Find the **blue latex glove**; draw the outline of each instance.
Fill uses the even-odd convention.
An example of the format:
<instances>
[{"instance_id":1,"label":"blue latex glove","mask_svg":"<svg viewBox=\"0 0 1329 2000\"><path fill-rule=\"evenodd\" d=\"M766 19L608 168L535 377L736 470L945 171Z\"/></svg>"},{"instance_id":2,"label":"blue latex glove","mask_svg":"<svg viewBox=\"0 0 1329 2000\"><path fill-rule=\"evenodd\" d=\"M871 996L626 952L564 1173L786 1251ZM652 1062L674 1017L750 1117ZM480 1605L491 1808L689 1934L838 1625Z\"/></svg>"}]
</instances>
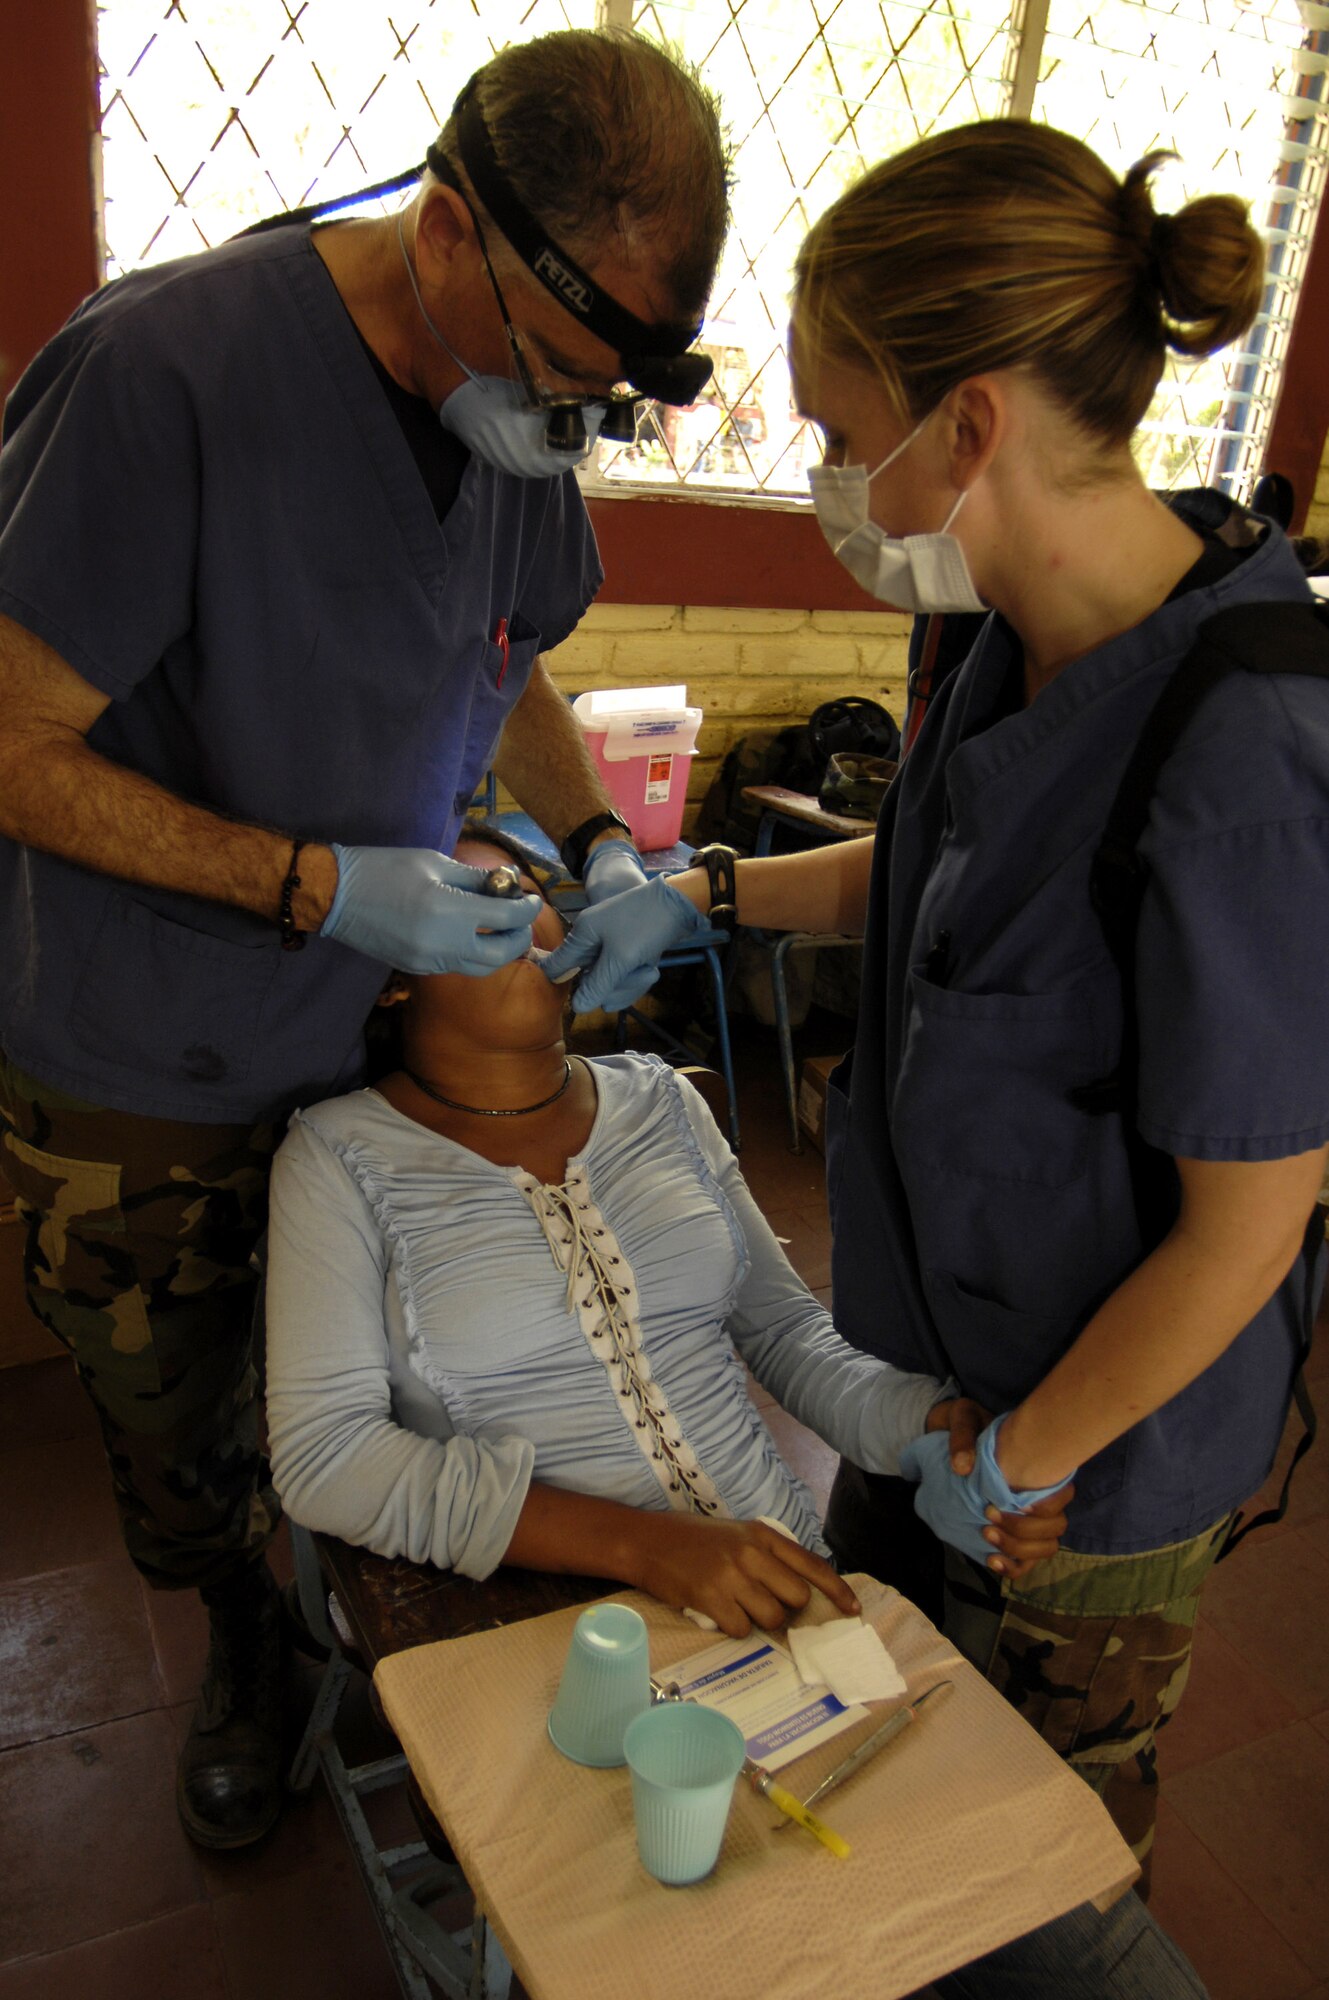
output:
<instances>
[{"instance_id":1,"label":"blue latex glove","mask_svg":"<svg viewBox=\"0 0 1329 2000\"><path fill-rule=\"evenodd\" d=\"M583 971L572 1003L579 1014L602 1008L613 1013L625 1008L656 982L660 956L696 932L709 930L710 925L663 876L594 904L579 915L563 943L541 963L546 976L558 984Z\"/></svg>"},{"instance_id":2,"label":"blue latex glove","mask_svg":"<svg viewBox=\"0 0 1329 2000\"><path fill-rule=\"evenodd\" d=\"M1074 1476L1073 1472L1053 1486L1013 1491L997 1463L996 1441L1004 1416L987 1425L977 1441L974 1470L965 1478L954 1474L949 1465L950 1443L947 1431L930 1432L911 1441L900 1456L901 1475L920 1482L914 1509L938 1537L983 1564L994 1552L982 1533L989 1524L984 1511L992 1504L1002 1513L1023 1514L1038 1502L1062 1490Z\"/></svg>"},{"instance_id":3,"label":"blue latex glove","mask_svg":"<svg viewBox=\"0 0 1329 2000\"><path fill-rule=\"evenodd\" d=\"M602 841L592 848L582 873L582 880L588 902L593 905L645 883L648 878L638 850L627 839L616 838Z\"/></svg>"},{"instance_id":4,"label":"blue latex glove","mask_svg":"<svg viewBox=\"0 0 1329 2000\"><path fill-rule=\"evenodd\" d=\"M340 874L334 899L320 933L405 973L461 972L481 977L523 956L531 946L531 926L544 905L535 893L508 899L480 894L486 871L457 862L431 849L344 846L332 843Z\"/></svg>"}]
</instances>

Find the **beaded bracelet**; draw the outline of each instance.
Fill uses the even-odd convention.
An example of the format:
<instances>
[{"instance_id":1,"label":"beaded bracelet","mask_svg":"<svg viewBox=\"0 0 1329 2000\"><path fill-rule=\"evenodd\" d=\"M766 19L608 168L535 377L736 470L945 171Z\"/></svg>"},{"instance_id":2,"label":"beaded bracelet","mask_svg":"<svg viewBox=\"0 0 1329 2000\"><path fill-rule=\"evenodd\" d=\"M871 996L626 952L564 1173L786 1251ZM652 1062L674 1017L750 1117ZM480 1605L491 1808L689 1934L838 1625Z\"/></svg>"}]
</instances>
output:
<instances>
[{"instance_id":1,"label":"beaded bracelet","mask_svg":"<svg viewBox=\"0 0 1329 2000\"><path fill-rule=\"evenodd\" d=\"M305 842L296 838L293 844L288 871L281 885L280 910L281 943L283 950L294 951L304 949L307 935L296 927L292 908L294 891L301 886L301 878L297 870L298 859Z\"/></svg>"}]
</instances>

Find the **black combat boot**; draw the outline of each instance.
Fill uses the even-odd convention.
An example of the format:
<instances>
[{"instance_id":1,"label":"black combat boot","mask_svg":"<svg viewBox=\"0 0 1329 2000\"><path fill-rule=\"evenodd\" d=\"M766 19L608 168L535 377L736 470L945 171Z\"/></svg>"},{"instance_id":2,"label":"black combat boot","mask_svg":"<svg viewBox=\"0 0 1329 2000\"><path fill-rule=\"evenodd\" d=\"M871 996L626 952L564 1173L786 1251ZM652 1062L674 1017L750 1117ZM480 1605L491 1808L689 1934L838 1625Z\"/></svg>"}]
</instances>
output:
<instances>
[{"instance_id":1,"label":"black combat boot","mask_svg":"<svg viewBox=\"0 0 1329 2000\"><path fill-rule=\"evenodd\" d=\"M201 1695L178 1766L177 1806L186 1830L197 1843L212 1849L236 1848L259 1840L271 1827L280 1813L284 1784L281 1703L282 1642L279 1592L266 1562L260 1562L233 1580L200 1592L210 1612L211 1640Z\"/></svg>"}]
</instances>

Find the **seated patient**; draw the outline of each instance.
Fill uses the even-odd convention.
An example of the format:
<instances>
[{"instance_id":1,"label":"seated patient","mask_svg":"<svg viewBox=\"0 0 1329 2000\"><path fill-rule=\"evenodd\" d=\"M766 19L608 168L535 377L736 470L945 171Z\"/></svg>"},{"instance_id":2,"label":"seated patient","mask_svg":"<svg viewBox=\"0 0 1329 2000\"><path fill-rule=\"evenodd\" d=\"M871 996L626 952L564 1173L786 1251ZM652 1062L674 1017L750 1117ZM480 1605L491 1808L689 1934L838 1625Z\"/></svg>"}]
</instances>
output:
<instances>
[{"instance_id":1,"label":"seated patient","mask_svg":"<svg viewBox=\"0 0 1329 2000\"><path fill-rule=\"evenodd\" d=\"M379 1551L485 1576L503 1561L641 1586L670 1604L703 1610L731 1635L782 1624L817 1585L846 1614L857 1601L827 1560L811 1495L789 1474L747 1393L743 1362L786 1408L861 1466L890 1473L906 1440L949 1419L943 1384L897 1371L846 1346L783 1256L698 1093L654 1057L567 1058L563 1042L564 995L539 970L538 954L560 938L561 920L549 909L537 921L532 955L484 978L445 975L402 982L404 1066L377 1085L299 1114L277 1158L272 1184L268 1302L270 1444L276 1485L293 1519ZM1087 1904L937 1981L943 2000L1205 2000L1201 1982L1133 1894L1102 1914ZM1013 1576L1053 1548L1066 1522L1049 1500L1042 1515L1002 1517L995 1558ZM511 859L489 841L463 839L457 858L489 868ZM794 1542L757 1520L762 1514L788 1528Z\"/></svg>"},{"instance_id":2,"label":"seated patient","mask_svg":"<svg viewBox=\"0 0 1329 2000\"><path fill-rule=\"evenodd\" d=\"M568 1059L562 1039L566 994L543 977L537 958L562 937L561 919L548 907L536 922L532 955L482 978L448 974L402 981L404 1066L379 1084L297 1115L273 1171L268 1291L270 1436L275 1483L293 1519L373 1549L485 1577L502 1561L604 1577L706 1613L733 1635L781 1624L817 1584L843 1613L858 1607L827 1559L811 1494L786 1469L747 1392L742 1361L783 1406L857 1464L891 1473L907 1440L946 1421L943 1385L850 1350L785 1259L700 1096L654 1056ZM1010 1518L999 1531L1011 1571L1052 1550L1064 1520L1055 1514ZM465 837L457 857L490 868L511 859L490 840ZM793 1543L758 1520L763 1514L789 1530Z\"/></svg>"}]
</instances>

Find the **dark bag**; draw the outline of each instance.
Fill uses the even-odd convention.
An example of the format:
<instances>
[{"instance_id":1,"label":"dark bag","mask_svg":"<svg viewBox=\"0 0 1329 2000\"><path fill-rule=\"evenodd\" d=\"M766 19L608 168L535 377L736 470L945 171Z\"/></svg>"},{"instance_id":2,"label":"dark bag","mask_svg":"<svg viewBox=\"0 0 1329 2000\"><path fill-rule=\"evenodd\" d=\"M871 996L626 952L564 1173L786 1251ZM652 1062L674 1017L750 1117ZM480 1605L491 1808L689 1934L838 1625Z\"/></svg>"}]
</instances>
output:
<instances>
[{"instance_id":1,"label":"dark bag","mask_svg":"<svg viewBox=\"0 0 1329 2000\"><path fill-rule=\"evenodd\" d=\"M818 804L826 811L875 823L888 788L899 768L896 760L852 752L837 752L831 754L818 795Z\"/></svg>"},{"instance_id":2,"label":"dark bag","mask_svg":"<svg viewBox=\"0 0 1329 2000\"><path fill-rule=\"evenodd\" d=\"M851 694L819 705L806 724L809 754L816 780L810 789L815 793L819 788L832 755L850 753L894 760L899 758L901 738L899 726L878 702L866 697Z\"/></svg>"},{"instance_id":3,"label":"dark bag","mask_svg":"<svg viewBox=\"0 0 1329 2000\"><path fill-rule=\"evenodd\" d=\"M761 811L742 798L743 788L756 785L779 786L816 799L832 754L851 752L892 759L899 756L900 728L880 703L864 696L846 695L820 705L806 722L790 725L776 731L751 731L730 749L704 800L692 836L699 845L718 840L749 853L754 849Z\"/></svg>"},{"instance_id":4,"label":"dark bag","mask_svg":"<svg viewBox=\"0 0 1329 2000\"><path fill-rule=\"evenodd\" d=\"M1112 1075L1072 1092L1072 1101L1090 1113L1118 1112L1123 1121L1138 1221L1144 1241L1151 1249L1167 1234L1177 1214L1180 1187L1171 1157L1145 1143L1136 1126L1139 1061L1138 1024L1135 1007L1135 945L1148 868L1138 850L1162 766L1210 690L1236 671L1305 675L1329 680L1329 604L1293 601L1240 604L1211 617L1200 626L1194 643L1168 681L1148 717L1126 767L1091 867L1090 895L1122 982L1124 1027L1120 1060ZM1246 1523L1236 1515L1218 1560L1225 1558L1252 1529L1284 1518L1293 1472L1316 1438L1317 1419L1305 1380L1314 1320L1314 1274L1325 1231L1317 1205L1309 1217L1303 1249L1306 1280L1304 1322L1292 1391L1304 1426L1277 1504Z\"/></svg>"}]
</instances>

